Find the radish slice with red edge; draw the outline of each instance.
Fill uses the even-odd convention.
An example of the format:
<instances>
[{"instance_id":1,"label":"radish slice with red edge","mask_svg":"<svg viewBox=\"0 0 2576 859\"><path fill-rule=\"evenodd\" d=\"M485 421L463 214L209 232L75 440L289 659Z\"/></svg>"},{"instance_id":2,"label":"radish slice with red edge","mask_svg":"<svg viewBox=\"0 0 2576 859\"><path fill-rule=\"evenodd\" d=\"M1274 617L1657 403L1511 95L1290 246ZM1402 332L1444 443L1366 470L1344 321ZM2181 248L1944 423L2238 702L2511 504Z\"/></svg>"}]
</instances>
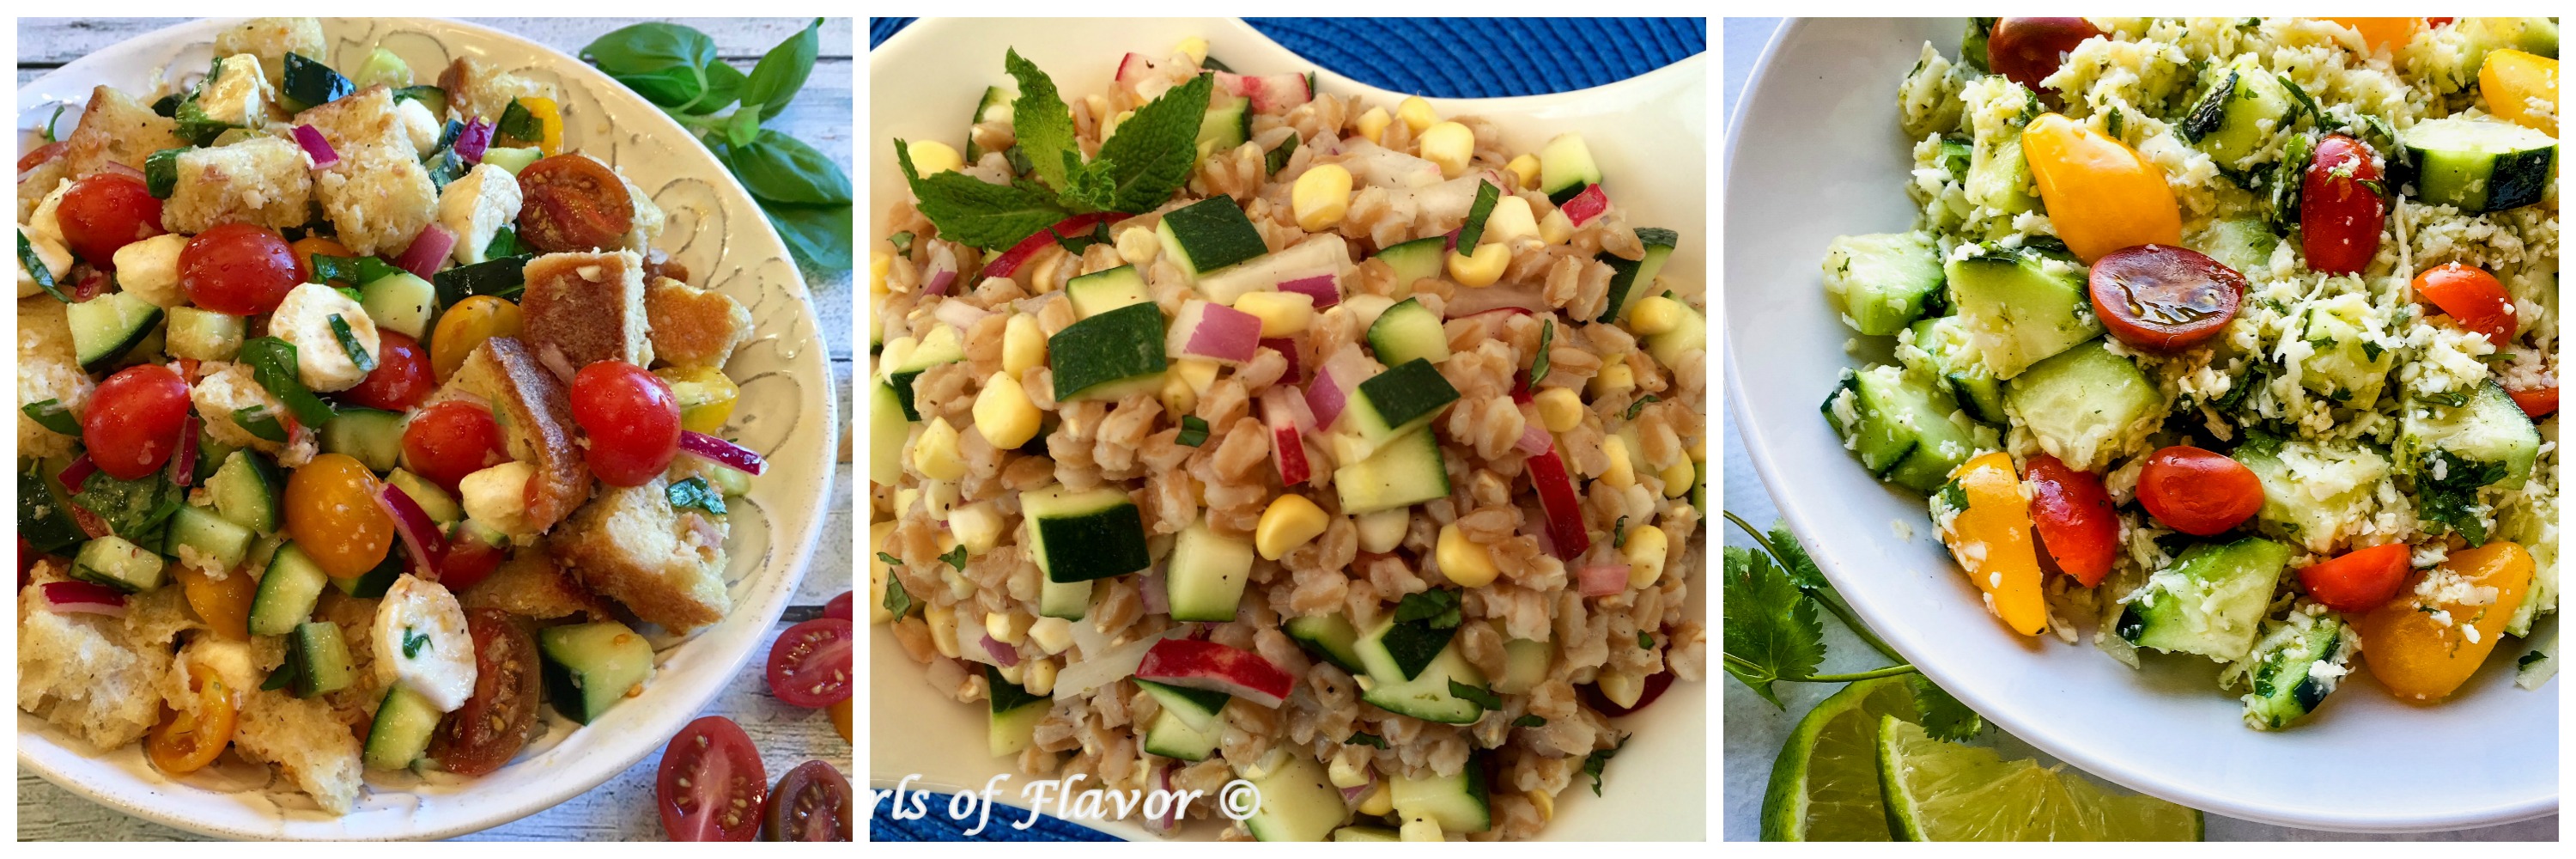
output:
<instances>
[{"instance_id":1,"label":"radish slice with red edge","mask_svg":"<svg viewBox=\"0 0 2576 859\"><path fill-rule=\"evenodd\" d=\"M1077 235L1087 232L1097 224L1128 219L1131 215L1114 212L1101 212L1073 216L1030 235L1002 254L982 271L985 277L1011 277L1019 267L1043 248L1057 243L1060 236Z\"/></svg>"},{"instance_id":2,"label":"radish slice with red edge","mask_svg":"<svg viewBox=\"0 0 2576 859\"><path fill-rule=\"evenodd\" d=\"M1271 433L1274 462L1280 473L1283 484L1292 486L1306 482L1312 477L1301 430L1297 425L1293 409L1289 404L1295 397L1291 387L1274 386L1263 391L1260 397L1266 423Z\"/></svg>"},{"instance_id":3,"label":"radish slice with red edge","mask_svg":"<svg viewBox=\"0 0 2576 859\"><path fill-rule=\"evenodd\" d=\"M1527 462L1530 479L1537 492L1554 553L1562 560L1573 560L1591 547L1580 508L1580 498L1559 452L1552 447L1546 452L1530 457Z\"/></svg>"},{"instance_id":4,"label":"radish slice with red edge","mask_svg":"<svg viewBox=\"0 0 2576 859\"><path fill-rule=\"evenodd\" d=\"M1139 53L1129 52L1123 55L1114 76L1114 82L1126 83L1140 78L1152 70L1153 64L1150 59Z\"/></svg>"},{"instance_id":5,"label":"radish slice with red edge","mask_svg":"<svg viewBox=\"0 0 2576 859\"><path fill-rule=\"evenodd\" d=\"M1093 648L1082 644L1086 637L1098 635L1096 625L1076 622L1074 637L1080 658L1067 663L1059 672L1051 697L1060 701L1084 696L1101 687L1133 675L1150 649L1162 643L1191 634L1189 627L1205 626L1201 624L1185 624L1171 628L1158 636L1142 639L1113 647Z\"/></svg>"},{"instance_id":6,"label":"radish slice with red edge","mask_svg":"<svg viewBox=\"0 0 2576 859\"><path fill-rule=\"evenodd\" d=\"M425 226L395 262L397 266L425 280L431 280L454 247L457 237L445 226L433 223Z\"/></svg>"},{"instance_id":7,"label":"radish slice with red edge","mask_svg":"<svg viewBox=\"0 0 2576 859\"><path fill-rule=\"evenodd\" d=\"M1349 391L1378 372L1378 367L1355 343L1345 344L1323 361L1307 391L1307 399L1317 427L1330 430L1346 406Z\"/></svg>"},{"instance_id":8,"label":"radish slice with red edge","mask_svg":"<svg viewBox=\"0 0 2576 859\"><path fill-rule=\"evenodd\" d=\"M1573 225L1579 227L1592 218L1606 211L1609 204L1605 193L1598 183L1590 185L1582 192L1569 201L1561 208Z\"/></svg>"},{"instance_id":9,"label":"radish slice with red edge","mask_svg":"<svg viewBox=\"0 0 2576 859\"><path fill-rule=\"evenodd\" d=\"M310 125L296 125L291 132L295 140L313 162L312 169L326 169L336 166L340 158L322 133Z\"/></svg>"},{"instance_id":10,"label":"radish slice with red edge","mask_svg":"<svg viewBox=\"0 0 2576 859\"><path fill-rule=\"evenodd\" d=\"M1318 311L1331 307L1339 303L1341 297L1337 277L1329 273L1286 281L1277 284L1280 291L1309 295L1313 300L1314 308Z\"/></svg>"},{"instance_id":11,"label":"radish slice with red edge","mask_svg":"<svg viewBox=\"0 0 2576 859\"><path fill-rule=\"evenodd\" d=\"M478 164L490 145L496 127L477 116L466 124L453 144L453 151L463 163L470 165Z\"/></svg>"},{"instance_id":12,"label":"radish slice with red edge","mask_svg":"<svg viewBox=\"0 0 2576 859\"><path fill-rule=\"evenodd\" d=\"M1578 569L1578 577L1581 595L1588 597L1599 597L1617 594L1626 589L1630 569L1625 563L1602 563L1587 565Z\"/></svg>"},{"instance_id":13,"label":"radish slice with red edge","mask_svg":"<svg viewBox=\"0 0 2576 859\"><path fill-rule=\"evenodd\" d=\"M378 495L380 504L394 520L396 530L412 561L412 572L424 580L436 581L447 550L446 539L434 520L400 487L386 482Z\"/></svg>"},{"instance_id":14,"label":"radish slice with red edge","mask_svg":"<svg viewBox=\"0 0 2576 859\"><path fill-rule=\"evenodd\" d=\"M43 584L41 593L49 609L58 614L74 614L83 613L122 617L126 614L126 598L123 593L107 586L85 581L60 581Z\"/></svg>"},{"instance_id":15,"label":"radish slice with red edge","mask_svg":"<svg viewBox=\"0 0 2576 859\"><path fill-rule=\"evenodd\" d=\"M1283 380L1294 382L1302 380L1297 341L1292 338L1270 338L1259 340L1258 345L1263 348L1268 348L1280 353L1286 361L1286 368L1282 376Z\"/></svg>"},{"instance_id":16,"label":"radish slice with red edge","mask_svg":"<svg viewBox=\"0 0 2576 859\"><path fill-rule=\"evenodd\" d=\"M1194 299L1184 303L1169 329L1166 345L1167 353L1173 357L1203 358L1234 366L1255 358L1260 345L1261 319L1253 314L1208 301Z\"/></svg>"},{"instance_id":17,"label":"radish slice with red edge","mask_svg":"<svg viewBox=\"0 0 2576 859\"><path fill-rule=\"evenodd\" d=\"M748 449L714 436L693 431L683 431L679 444L683 450L711 460L721 465L756 476L762 474L765 469L765 460L758 454Z\"/></svg>"},{"instance_id":18,"label":"radish slice with red edge","mask_svg":"<svg viewBox=\"0 0 2576 859\"><path fill-rule=\"evenodd\" d=\"M192 485L199 452L198 438L201 428L200 418L193 410L185 414L180 440L172 460L170 479L175 486L186 487Z\"/></svg>"},{"instance_id":19,"label":"radish slice with red edge","mask_svg":"<svg viewBox=\"0 0 2576 859\"><path fill-rule=\"evenodd\" d=\"M1264 708L1277 708L1292 690L1294 681L1287 673L1255 653L1208 641L1162 640L1147 651L1136 669L1135 677L1185 688L1220 691Z\"/></svg>"}]
</instances>

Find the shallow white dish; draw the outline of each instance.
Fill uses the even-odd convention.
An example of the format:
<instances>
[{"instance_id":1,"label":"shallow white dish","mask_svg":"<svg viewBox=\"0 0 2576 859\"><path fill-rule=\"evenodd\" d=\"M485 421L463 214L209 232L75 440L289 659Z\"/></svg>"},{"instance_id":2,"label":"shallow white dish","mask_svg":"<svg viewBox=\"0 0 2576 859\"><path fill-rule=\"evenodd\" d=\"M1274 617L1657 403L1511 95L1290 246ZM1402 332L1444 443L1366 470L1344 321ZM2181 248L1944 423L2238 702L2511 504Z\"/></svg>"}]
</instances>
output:
<instances>
[{"instance_id":1,"label":"shallow white dish","mask_svg":"<svg viewBox=\"0 0 2576 859\"><path fill-rule=\"evenodd\" d=\"M1863 620L1932 678L2003 729L2067 762L2128 787L2213 813L2286 826L2376 832L2439 830L2511 822L2555 813L2558 795L2558 686L2526 691L2512 686L2512 656L2500 653L2446 705L2419 708L2400 703L2366 677L2348 684L2309 722L2286 732L2259 733L2240 725L2240 702L2214 688L2215 664L2150 654L2144 671L2131 671L2089 644L2033 643L2000 627L1932 534L1922 498L1878 484L1850 458L1817 411L1841 368L1856 363L1843 344L1852 336L1826 304L1817 265L1834 235L1903 230L1917 211L1901 189L1911 165L1909 144L1896 124L1896 87L1927 41L1954 58L1964 23L1958 19L1801 20L1785 26L1758 66L1741 104L1731 104L1726 194L1728 390L1750 456L1783 514ZM1891 521L1912 526L1912 540L1894 537Z\"/></svg>"},{"instance_id":2,"label":"shallow white dish","mask_svg":"<svg viewBox=\"0 0 2576 859\"><path fill-rule=\"evenodd\" d=\"M732 507L729 580L734 607L727 619L676 645L658 640L658 672L642 694L583 728L547 710L543 735L513 763L484 778L427 784L399 776L374 776L351 815L332 817L289 788L280 796L214 768L174 783L145 762L140 743L102 756L31 716L19 714L19 761L27 769L111 808L194 832L240 839L399 839L448 837L496 826L561 803L604 782L660 748L743 668L793 593L821 534L831 495L837 411L815 310L789 254L755 204L713 157L659 110L569 55L487 27L432 19L324 19L331 66L350 69L380 40L428 79L456 56L472 55L559 86L565 102L567 147L599 156L616 166L670 214L667 231L654 243L690 269L694 285L718 289L752 311L756 338L729 361L728 373L742 385L742 400L724 434L767 457L769 468ZM165 71L172 81L204 74L213 35L232 19L188 21L92 54L18 88L18 133L22 148L57 101L71 101L63 133L94 86L106 84L146 98Z\"/></svg>"},{"instance_id":3,"label":"shallow white dish","mask_svg":"<svg viewBox=\"0 0 2576 859\"><path fill-rule=\"evenodd\" d=\"M1244 74L1317 70L1320 93L1364 93L1370 103L1391 107L1405 95L1369 87L1300 58L1236 19L924 19L873 50L871 57L868 241L876 241L887 209L906 194L891 140L938 140L961 146L967 112L988 85L1009 85L1001 60L1007 46L1047 71L1067 98L1106 90L1121 54L1130 50L1158 56L1185 36L1205 37L1213 54ZM1430 100L1442 115L1474 114L1495 121L1515 150L1532 151L1563 131L1582 131L1609 182L1604 183L1635 224L1666 226L1683 237L1664 274L1680 282L1702 281L1706 266L1707 54L1701 54L1636 78L1578 92L1513 98ZM1707 687L1681 683L1643 712L1619 722L1635 736L1610 764L1601 799L1592 796L1583 777L1559 797L1555 818L1542 835L1549 840L1704 840L1707 836ZM871 631L869 770L873 788L886 789L915 774L907 789L981 789L997 774L1000 800L1026 805L1015 764L987 755L984 704L958 704L933 691L884 626ZM1154 840L1141 826L1114 821L1081 820L1129 840ZM1707 624L1704 577L1694 577L1690 617ZM1202 824L1186 836L1212 838L1216 828Z\"/></svg>"}]
</instances>

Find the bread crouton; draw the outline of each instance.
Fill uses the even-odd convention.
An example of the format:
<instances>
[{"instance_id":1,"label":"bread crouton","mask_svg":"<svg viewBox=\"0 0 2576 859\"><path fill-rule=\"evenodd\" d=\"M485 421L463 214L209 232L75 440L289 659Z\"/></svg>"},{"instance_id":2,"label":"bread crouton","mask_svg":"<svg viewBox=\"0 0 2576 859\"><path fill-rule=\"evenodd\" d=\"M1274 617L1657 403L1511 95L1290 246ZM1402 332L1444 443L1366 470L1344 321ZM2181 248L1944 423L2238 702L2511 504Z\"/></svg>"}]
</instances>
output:
<instances>
[{"instance_id":1,"label":"bread crouton","mask_svg":"<svg viewBox=\"0 0 2576 859\"><path fill-rule=\"evenodd\" d=\"M51 192L71 177L70 160L58 155L22 172L18 187L17 224L28 224L37 207Z\"/></svg>"},{"instance_id":2,"label":"bread crouton","mask_svg":"<svg viewBox=\"0 0 2576 859\"><path fill-rule=\"evenodd\" d=\"M475 349L445 385L432 395L431 402L461 399L490 406L502 428L511 458L535 466L532 481L539 483L523 513L532 527L539 533L561 521L587 498L591 479L572 418L565 383L538 363L518 338L496 336Z\"/></svg>"},{"instance_id":3,"label":"bread crouton","mask_svg":"<svg viewBox=\"0 0 2576 859\"><path fill-rule=\"evenodd\" d=\"M485 579L458 595L462 606L470 612L479 609L493 609L515 615L544 621L581 614L607 616L606 603L583 586L580 580L557 560L545 542L519 547Z\"/></svg>"},{"instance_id":4,"label":"bread crouton","mask_svg":"<svg viewBox=\"0 0 2576 859\"><path fill-rule=\"evenodd\" d=\"M19 401L17 456L26 458L68 455L77 438L53 432L26 415L23 407L50 399L61 402L75 418L84 414L95 385L77 362L65 305L47 295L21 299L18 305L17 346Z\"/></svg>"},{"instance_id":5,"label":"bread crouton","mask_svg":"<svg viewBox=\"0 0 2576 859\"><path fill-rule=\"evenodd\" d=\"M189 144L177 136L175 120L155 114L149 106L111 87L96 86L75 130L65 140L69 177L77 178L101 171L110 161L141 170L147 157L156 152Z\"/></svg>"},{"instance_id":6,"label":"bread crouton","mask_svg":"<svg viewBox=\"0 0 2576 859\"><path fill-rule=\"evenodd\" d=\"M214 53L220 57L246 53L258 56L266 81L273 87L281 87L285 54L292 52L317 61L327 61L327 46L319 19L311 17L270 17L252 19L220 31L213 40Z\"/></svg>"},{"instance_id":7,"label":"bread crouton","mask_svg":"<svg viewBox=\"0 0 2576 859\"><path fill-rule=\"evenodd\" d=\"M724 522L695 510L675 510L666 498L667 484L659 478L637 487L603 487L596 498L577 512L552 539L555 551L593 591L624 604L637 618L682 633L721 620L731 604L724 576Z\"/></svg>"},{"instance_id":8,"label":"bread crouton","mask_svg":"<svg viewBox=\"0 0 2576 859\"><path fill-rule=\"evenodd\" d=\"M272 110L277 102L276 86L263 72L264 65L258 56L246 53L219 57L212 69L212 74L196 91L197 108L207 119L221 122L234 127L256 129L264 126L272 119Z\"/></svg>"},{"instance_id":9,"label":"bread crouton","mask_svg":"<svg viewBox=\"0 0 2576 859\"><path fill-rule=\"evenodd\" d=\"M166 652L152 652L132 645L123 620L102 615L55 613L43 603L42 588L20 589L18 632L18 707L105 752L140 740L160 718L162 695L160 689L169 660ZM57 560L40 561L29 573L38 584L65 580L65 566Z\"/></svg>"},{"instance_id":10,"label":"bread crouton","mask_svg":"<svg viewBox=\"0 0 2576 859\"><path fill-rule=\"evenodd\" d=\"M652 348L657 359L674 365L721 367L733 351L750 340L753 326L749 312L736 301L717 292L697 289L670 278L657 278L647 287L646 302Z\"/></svg>"},{"instance_id":11,"label":"bread crouton","mask_svg":"<svg viewBox=\"0 0 2576 859\"><path fill-rule=\"evenodd\" d=\"M645 368L655 358L645 303L641 256L630 251L597 253L548 253L532 259L524 269L525 288L520 303L523 320L523 336L545 367L573 371L601 360L623 360Z\"/></svg>"},{"instance_id":12,"label":"bread crouton","mask_svg":"<svg viewBox=\"0 0 2576 859\"><path fill-rule=\"evenodd\" d=\"M172 647L182 633L211 629L195 613L186 600L183 587L164 587L126 596L127 613L123 619L129 644L137 648L164 652Z\"/></svg>"},{"instance_id":13,"label":"bread crouton","mask_svg":"<svg viewBox=\"0 0 2576 859\"><path fill-rule=\"evenodd\" d=\"M467 56L459 58L440 74L437 84L448 93L450 107L461 117L497 121L513 100L523 97L555 98L553 87L510 73L478 57Z\"/></svg>"},{"instance_id":14,"label":"bread crouton","mask_svg":"<svg viewBox=\"0 0 2576 859\"><path fill-rule=\"evenodd\" d=\"M283 429L290 421L289 412L283 402L258 383L251 368L246 363L210 362L199 365L203 376L190 389L204 431L216 441L233 446L250 448L274 456L284 449L286 443L259 438L241 426L233 416L244 408L263 408Z\"/></svg>"},{"instance_id":15,"label":"bread crouton","mask_svg":"<svg viewBox=\"0 0 2576 859\"><path fill-rule=\"evenodd\" d=\"M224 222L244 222L276 229L299 226L309 220L309 200L314 189L309 157L296 143L276 137L256 137L217 147L189 149L177 156L174 187L162 210L162 226L172 233L195 234Z\"/></svg>"},{"instance_id":16,"label":"bread crouton","mask_svg":"<svg viewBox=\"0 0 2576 859\"><path fill-rule=\"evenodd\" d=\"M377 84L328 103L307 109L296 115L295 121L300 124L309 124L322 134L334 151L342 154L397 143L410 147L409 134L398 112L389 86Z\"/></svg>"},{"instance_id":17,"label":"bread crouton","mask_svg":"<svg viewBox=\"0 0 2576 859\"><path fill-rule=\"evenodd\" d=\"M243 697L232 748L247 760L275 764L283 775L332 814L348 814L354 805L362 779L361 746L352 730L334 713L332 705L323 698L299 699L278 690L253 689L242 690Z\"/></svg>"},{"instance_id":18,"label":"bread crouton","mask_svg":"<svg viewBox=\"0 0 2576 859\"><path fill-rule=\"evenodd\" d=\"M340 161L332 167L317 172L312 184L326 216L337 229L337 240L359 255L393 255L401 253L435 217L438 194L425 169L413 155L410 145L397 128L395 139L355 149L338 149Z\"/></svg>"},{"instance_id":19,"label":"bread crouton","mask_svg":"<svg viewBox=\"0 0 2576 859\"><path fill-rule=\"evenodd\" d=\"M486 261L485 252L501 229L514 227L523 202L522 191L514 175L497 165L486 163L477 166L442 189L437 213L439 222L458 238L450 254L458 265L470 265Z\"/></svg>"}]
</instances>

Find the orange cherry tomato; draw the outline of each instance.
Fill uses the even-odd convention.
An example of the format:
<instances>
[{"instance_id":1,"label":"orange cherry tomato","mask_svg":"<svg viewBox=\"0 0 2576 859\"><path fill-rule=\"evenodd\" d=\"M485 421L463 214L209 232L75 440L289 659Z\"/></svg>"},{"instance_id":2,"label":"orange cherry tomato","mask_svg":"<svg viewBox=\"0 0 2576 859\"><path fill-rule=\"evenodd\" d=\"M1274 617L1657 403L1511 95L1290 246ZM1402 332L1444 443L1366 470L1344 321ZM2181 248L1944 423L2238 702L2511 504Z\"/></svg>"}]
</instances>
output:
<instances>
[{"instance_id":1,"label":"orange cherry tomato","mask_svg":"<svg viewBox=\"0 0 2576 859\"><path fill-rule=\"evenodd\" d=\"M475 349L493 337L518 337L523 327L523 317L517 305L496 296L478 295L461 300L440 315L429 344L430 363L436 380L443 384L456 372Z\"/></svg>"},{"instance_id":2,"label":"orange cherry tomato","mask_svg":"<svg viewBox=\"0 0 2576 859\"><path fill-rule=\"evenodd\" d=\"M2197 536L2210 536L2225 532L2260 511L2264 498L2263 486L2250 469L2225 455L2187 445L2175 445L2154 452L2140 472L2136 496L2149 513L2172 529Z\"/></svg>"},{"instance_id":3,"label":"orange cherry tomato","mask_svg":"<svg viewBox=\"0 0 2576 859\"><path fill-rule=\"evenodd\" d=\"M2399 596L2355 621L2363 641L2362 656L2375 678L2401 700L2430 703L2448 696L2475 673L2496 646L2504 628L2522 602L2534 570L2534 558L2520 545L2510 541L2494 541L2477 548L2452 551L2439 567L2410 576ZM2423 583L2436 575L2447 579L2428 588Z\"/></svg>"},{"instance_id":4,"label":"orange cherry tomato","mask_svg":"<svg viewBox=\"0 0 2576 859\"><path fill-rule=\"evenodd\" d=\"M2555 412L2559 406L2559 388L2555 385L2512 391L2507 392L2516 403L2532 420L2536 422Z\"/></svg>"},{"instance_id":5,"label":"orange cherry tomato","mask_svg":"<svg viewBox=\"0 0 2576 859\"><path fill-rule=\"evenodd\" d=\"M2393 597L2410 568L2411 547L2402 543L2391 543L2354 550L2343 555L2302 568L2298 572L2301 582L2311 596L2328 607L2343 612L2357 614L2372 611Z\"/></svg>"},{"instance_id":6,"label":"orange cherry tomato","mask_svg":"<svg viewBox=\"0 0 2576 859\"><path fill-rule=\"evenodd\" d=\"M2022 494L2022 484L2009 455L1996 450L1972 458L1952 471L1952 479L1968 506L1949 518L1939 535L1970 580L1979 588L1990 611L2021 635L2036 636L2047 630L2046 609L2042 592L2042 577L2033 540L2029 501Z\"/></svg>"},{"instance_id":7,"label":"orange cherry tomato","mask_svg":"<svg viewBox=\"0 0 2576 859\"><path fill-rule=\"evenodd\" d=\"M2025 475L2035 487L2030 504L2034 526L2042 546L2059 568L2088 588L2099 584L2113 566L2119 546L2120 523L2099 476L2069 468L2054 457L2043 453L2031 457L2025 464Z\"/></svg>"},{"instance_id":8,"label":"orange cherry tomato","mask_svg":"<svg viewBox=\"0 0 2576 859\"><path fill-rule=\"evenodd\" d=\"M2416 294L2450 316L2462 328L2484 334L2500 348L2513 334L2517 323L2515 306L2505 289L2493 275L2480 268L2452 262L2420 272L2412 282Z\"/></svg>"},{"instance_id":9,"label":"orange cherry tomato","mask_svg":"<svg viewBox=\"0 0 2576 859\"><path fill-rule=\"evenodd\" d=\"M294 541L332 578L350 578L365 574L382 562L395 537L394 523L376 499L381 487L375 475L354 457L335 453L319 455L289 478L285 496L286 529Z\"/></svg>"},{"instance_id":10,"label":"orange cherry tomato","mask_svg":"<svg viewBox=\"0 0 2576 859\"><path fill-rule=\"evenodd\" d=\"M2177 202L2162 170L2123 142L2052 112L2034 119L2021 135L2024 152L2055 232L2075 255L2088 264L2113 252L2142 244L2181 245L2181 219Z\"/></svg>"},{"instance_id":11,"label":"orange cherry tomato","mask_svg":"<svg viewBox=\"0 0 2576 859\"><path fill-rule=\"evenodd\" d=\"M2372 49L2403 45L2410 40L2422 21L2417 18L2389 17L2331 17L2327 19L2356 31Z\"/></svg>"},{"instance_id":12,"label":"orange cherry tomato","mask_svg":"<svg viewBox=\"0 0 2576 859\"><path fill-rule=\"evenodd\" d=\"M302 269L305 277L309 279L315 269L312 260L313 256L353 257L357 255L344 245L331 238L316 236L308 236L290 243L290 247ZM328 282L335 286L354 287L358 284L334 280Z\"/></svg>"},{"instance_id":13,"label":"orange cherry tomato","mask_svg":"<svg viewBox=\"0 0 2576 859\"><path fill-rule=\"evenodd\" d=\"M189 687L198 693L198 707L192 710L170 712L151 734L147 748L148 758L165 774L176 776L194 772L212 762L229 744L237 727L238 704L235 690L230 689L211 666L201 663L191 663L189 671Z\"/></svg>"},{"instance_id":14,"label":"orange cherry tomato","mask_svg":"<svg viewBox=\"0 0 2576 859\"><path fill-rule=\"evenodd\" d=\"M194 611L219 635L232 640L249 640L248 617L257 590L257 580L245 570L234 569L221 579L212 578L190 564L172 564L173 575L182 586L186 600Z\"/></svg>"}]
</instances>

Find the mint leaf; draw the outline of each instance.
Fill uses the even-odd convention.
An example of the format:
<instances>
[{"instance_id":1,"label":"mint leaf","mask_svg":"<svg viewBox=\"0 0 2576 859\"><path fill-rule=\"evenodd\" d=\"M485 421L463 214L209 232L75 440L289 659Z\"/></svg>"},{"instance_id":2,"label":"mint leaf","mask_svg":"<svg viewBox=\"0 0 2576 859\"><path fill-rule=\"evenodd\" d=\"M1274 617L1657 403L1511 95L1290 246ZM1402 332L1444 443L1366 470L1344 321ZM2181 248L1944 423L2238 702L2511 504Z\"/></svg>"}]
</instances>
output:
<instances>
[{"instance_id":1,"label":"mint leaf","mask_svg":"<svg viewBox=\"0 0 2576 859\"><path fill-rule=\"evenodd\" d=\"M1078 168L1079 153L1069 111L1047 74L1012 50L1006 49L1005 69L1017 82L1019 95L1013 102L1012 122L1018 145L1029 159L1038 175L1047 185L1060 191L1068 189L1067 155Z\"/></svg>"},{"instance_id":2,"label":"mint leaf","mask_svg":"<svg viewBox=\"0 0 2576 859\"><path fill-rule=\"evenodd\" d=\"M1107 159L1096 159L1086 166L1078 164L1076 156L1068 151L1065 156L1068 175L1067 184L1059 195L1059 202L1067 208L1077 213L1112 211L1116 193L1115 162Z\"/></svg>"},{"instance_id":3,"label":"mint leaf","mask_svg":"<svg viewBox=\"0 0 2576 859\"><path fill-rule=\"evenodd\" d=\"M1070 216L1046 190L1024 181L1009 185L990 184L950 170L925 178L918 176L904 140L896 140L898 162L918 201L920 211L938 226L941 237L992 250L1004 249Z\"/></svg>"},{"instance_id":4,"label":"mint leaf","mask_svg":"<svg viewBox=\"0 0 2576 859\"><path fill-rule=\"evenodd\" d=\"M1785 708L1772 689L1772 683L1811 676L1823 657L1822 629L1815 605L1767 555L1731 545L1724 548L1723 619L1723 650L1725 670L1777 707Z\"/></svg>"},{"instance_id":5,"label":"mint leaf","mask_svg":"<svg viewBox=\"0 0 2576 859\"><path fill-rule=\"evenodd\" d=\"M1147 212L1162 205L1185 183L1198 157L1196 141L1214 84L1213 75L1203 74L1188 83L1172 89L1136 111L1096 153L1094 160L1111 162L1117 190L1109 210L1124 212ZM1030 145L1026 132L1021 132L1021 146ZM1043 165L1045 159L1032 153L1032 159ZM1023 122L1015 112L1015 124Z\"/></svg>"}]
</instances>

